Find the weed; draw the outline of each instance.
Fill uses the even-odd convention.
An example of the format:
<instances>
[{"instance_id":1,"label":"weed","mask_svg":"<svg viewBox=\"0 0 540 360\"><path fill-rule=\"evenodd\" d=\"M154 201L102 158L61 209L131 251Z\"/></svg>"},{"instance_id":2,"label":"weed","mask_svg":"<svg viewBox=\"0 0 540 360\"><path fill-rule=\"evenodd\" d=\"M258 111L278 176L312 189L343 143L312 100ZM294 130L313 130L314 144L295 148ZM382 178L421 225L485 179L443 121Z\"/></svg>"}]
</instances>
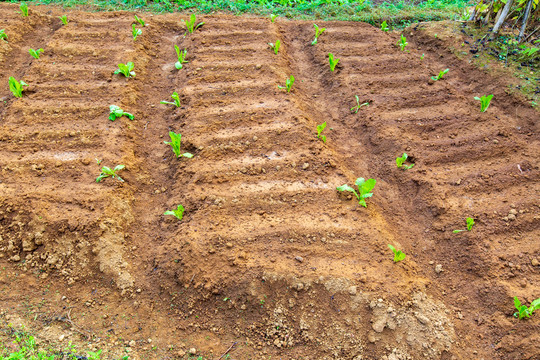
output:
<instances>
[{"instance_id":1,"label":"weed","mask_svg":"<svg viewBox=\"0 0 540 360\"><path fill-rule=\"evenodd\" d=\"M145 27L146 25L145 26L145 21L141 18L140 18L136 15L134 15L135 20L142 26Z\"/></svg>"},{"instance_id":2,"label":"weed","mask_svg":"<svg viewBox=\"0 0 540 360\"><path fill-rule=\"evenodd\" d=\"M8 37L6 33L5 35L5 29L0 29L0 39L1 39L7 42L8 41Z\"/></svg>"},{"instance_id":3,"label":"weed","mask_svg":"<svg viewBox=\"0 0 540 360\"><path fill-rule=\"evenodd\" d=\"M340 59L336 58L333 57L335 56L331 53L329 53L328 56L329 58L330 70L333 72L338 63Z\"/></svg>"},{"instance_id":4,"label":"weed","mask_svg":"<svg viewBox=\"0 0 540 360\"><path fill-rule=\"evenodd\" d=\"M486 95L479 97L474 97L474 99L480 101L481 103L481 112L485 112L489 106L492 98L493 98L494 95L492 94L490 95Z\"/></svg>"},{"instance_id":5,"label":"weed","mask_svg":"<svg viewBox=\"0 0 540 360\"><path fill-rule=\"evenodd\" d=\"M133 72L134 66L133 62L128 62L125 64L122 63L118 64L118 69L113 73L115 74L119 74L119 73L123 74L126 78L133 77L136 75L134 71Z\"/></svg>"},{"instance_id":6,"label":"weed","mask_svg":"<svg viewBox=\"0 0 540 360\"><path fill-rule=\"evenodd\" d=\"M183 63L187 63L189 62L185 60L185 58L187 55L187 49L185 48L181 52L177 45L174 45L177 55L178 60L175 64L176 69L180 70L181 69L183 68Z\"/></svg>"},{"instance_id":7,"label":"weed","mask_svg":"<svg viewBox=\"0 0 540 360\"><path fill-rule=\"evenodd\" d=\"M408 44L407 40L406 42L406 38L402 33L400 39L397 44L400 47L401 51L404 51L405 48Z\"/></svg>"},{"instance_id":8,"label":"weed","mask_svg":"<svg viewBox=\"0 0 540 360\"><path fill-rule=\"evenodd\" d=\"M159 102L162 104L166 104L175 105L176 107L180 107L180 99L178 94L175 90L171 96L171 97L174 101L175 102L164 101Z\"/></svg>"},{"instance_id":9,"label":"weed","mask_svg":"<svg viewBox=\"0 0 540 360\"><path fill-rule=\"evenodd\" d=\"M41 48L37 50L31 49L30 47L29 52L33 58L34 57L35 59L39 59L40 57L41 52L43 52L43 49Z\"/></svg>"},{"instance_id":10,"label":"weed","mask_svg":"<svg viewBox=\"0 0 540 360\"><path fill-rule=\"evenodd\" d=\"M311 44L312 45L316 45L318 41L318 37L327 29L325 28L320 28L315 24L314 23L315 33L315 37Z\"/></svg>"},{"instance_id":11,"label":"weed","mask_svg":"<svg viewBox=\"0 0 540 360\"><path fill-rule=\"evenodd\" d=\"M176 209L165 211L163 215L171 215L175 216L178 220L182 220L185 209L184 208L182 205L178 205Z\"/></svg>"},{"instance_id":12,"label":"weed","mask_svg":"<svg viewBox=\"0 0 540 360\"><path fill-rule=\"evenodd\" d=\"M281 86L278 85L278 88L281 89L286 89L289 94L291 90L295 80L294 76L291 75L290 78L286 79L286 85L285 87Z\"/></svg>"},{"instance_id":13,"label":"weed","mask_svg":"<svg viewBox=\"0 0 540 360\"><path fill-rule=\"evenodd\" d=\"M346 184L336 188L341 192L345 191L352 192L356 197L360 205L367 207L365 199L372 197L373 193L370 192L374 187L376 183L376 179L368 179L367 181L363 178L357 178L354 184L358 187L359 193L358 193L351 187Z\"/></svg>"},{"instance_id":14,"label":"weed","mask_svg":"<svg viewBox=\"0 0 540 360\"><path fill-rule=\"evenodd\" d=\"M136 38L143 33L141 29L137 29L135 24L132 24L132 32L133 40L136 41Z\"/></svg>"},{"instance_id":15,"label":"weed","mask_svg":"<svg viewBox=\"0 0 540 360\"><path fill-rule=\"evenodd\" d=\"M20 8L21 11L19 13L24 17L28 17L28 5L25 3L21 3Z\"/></svg>"},{"instance_id":16,"label":"weed","mask_svg":"<svg viewBox=\"0 0 540 360\"><path fill-rule=\"evenodd\" d=\"M271 14L270 17L272 23L276 22L275 21L278 16L279 15Z\"/></svg>"},{"instance_id":17,"label":"weed","mask_svg":"<svg viewBox=\"0 0 540 360\"><path fill-rule=\"evenodd\" d=\"M121 182L125 182L124 181L117 173L119 171L124 169L126 165L118 165L113 169L108 168L110 167L104 166L103 166L101 170L101 174L96 178L96 182L98 182L98 183L105 178L109 177L115 178Z\"/></svg>"},{"instance_id":18,"label":"weed","mask_svg":"<svg viewBox=\"0 0 540 360\"><path fill-rule=\"evenodd\" d=\"M61 16L59 17L63 24L63 25L67 25L69 21L68 20L66 15Z\"/></svg>"},{"instance_id":19,"label":"weed","mask_svg":"<svg viewBox=\"0 0 540 360\"><path fill-rule=\"evenodd\" d=\"M205 24L203 23L205 22L198 23L200 24L195 25L196 21L196 15L194 14L192 14L189 21L187 21L183 19L181 20L185 23L187 30L190 34L194 32L195 30Z\"/></svg>"},{"instance_id":20,"label":"weed","mask_svg":"<svg viewBox=\"0 0 540 360\"><path fill-rule=\"evenodd\" d=\"M540 298L537 299L531 302L531 306L529 307L522 305L517 297L518 296L514 297L514 303L515 307L518 311L512 315L515 317L521 319L525 318L530 318L534 311L540 309Z\"/></svg>"},{"instance_id":21,"label":"weed","mask_svg":"<svg viewBox=\"0 0 540 360\"><path fill-rule=\"evenodd\" d=\"M352 107L350 110L353 111L355 111L355 114L358 113L359 109L364 106L369 106L369 102L367 102L360 104L359 102L359 98L356 94L355 97L357 105Z\"/></svg>"},{"instance_id":22,"label":"weed","mask_svg":"<svg viewBox=\"0 0 540 360\"><path fill-rule=\"evenodd\" d=\"M9 80L9 84L10 90L16 98L22 98L23 86L29 86L25 82L21 80L19 83L14 77L10 77Z\"/></svg>"},{"instance_id":23,"label":"weed","mask_svg":"<svg viewBox=\"0 0 540 360\"><path fill-rule=\"evenodd\" d=\"M407 255L400 250L397 250L396 248L389 244L388 245L388 246L392 251L394 254L394 262L398 262L404 260L406 256Z\"/></svg>"},{"instance_id":24,"label":"weed","mask_svg":"<svg viewBox=\"0 0 540 360\"><path fill-rule=\"evenodd\" d=\"M268 44L272 49L275 53L277 56L281 43L279 39L277 40L276 40L275 44L273 43L268 43Z\"/></svg>"},{"instance_id":25,"label":"weed","mask_svg":"<svg viewBox=\"0 0 540 360\"><path fill-rule=\"evenodd\" d=\"M467 217L466 220L466 230L453 230L453 233L458 233L464 231L471 231L473 226L475 223L473 218Z\"/></svg>"},{"instance_id":26,"label":"weed","mask_svg":"<svg viewBox=\"0 0 540 360\"><path fill-rule=\"evenodd\" d=\"M411 169L415 164L405 165L404 164L405 161L407 160L408 156L406 153L402 153L404 154L400 157L396 158L396 164L398 168L401 168L405 170Z\"/></svg>"},{"instance_id":27,"label":"weed","mask_svg":"<svg viewBox=\"0 0 540 360\"><path fill-rule=\"evenodd\" d=\"M181 150L181 134L177 134L172 131L169 131L169 135L171 139L171 142L164 141L164 143L171 146L177 158L181 157L192 158L194 154L188 153L181 153L180 148Z\"/></svg>"},{"instance_id":28,"label":"weed","mask_svg":"<svg viewBox=\"0 0 540 360\"><path fill-rule=\"evenodd\" d=\"M115 105L110 105L110 109L109 120L114 121L118 118L125 116L132 120L134 119L134 116L130 113L125 112L119 107Z\"/></svg>"},{"instance_id":29,"label":"weed","mask_svg":"<svg viewBox=\"0 0 540 360\"><path fill-rule=\"evenodd\" d=\"M389 30L388 26L386 21L383 21L381 25L381 30L385 32L388 32Z\"/></svg>"},{"instance_id":30,"label":"weed","mask_svg":"<svg viewBox=\"0 0 540 360\"><path fill-rule=\"evenodd\" d=\"M323 124L319 125L317 125L317 138L322 140L325 144L326 142L326 137L325 135L321 135L322 131L326 128L327 123L325 121Z\"/></svg>"},{"instance_id":31,"label":"weed","mask_svg":"<svg viewBox=\"0 0 540 360\"><path fill-rule=\"evenodd\" d=\"M437 76L432 76L431 78L433 81L437 81L443 78L444 75L449 72L449 69L444 69L446 70L441 70Z\"/></svg>"}]
</instances>

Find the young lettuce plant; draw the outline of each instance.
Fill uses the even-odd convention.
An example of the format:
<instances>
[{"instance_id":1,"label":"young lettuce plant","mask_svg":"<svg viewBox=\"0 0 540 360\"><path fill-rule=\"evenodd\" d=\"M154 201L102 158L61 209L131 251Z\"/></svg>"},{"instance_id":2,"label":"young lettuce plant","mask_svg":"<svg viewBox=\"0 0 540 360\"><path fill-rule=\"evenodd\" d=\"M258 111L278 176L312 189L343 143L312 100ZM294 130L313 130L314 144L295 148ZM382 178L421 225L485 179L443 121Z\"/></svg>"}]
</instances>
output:
<instances>
[{"instance_id":1,"label":"young lettuce plant","mask_svg":"<svg viewBox=\"0 0 540 360\"><path fill-rule=\"evenodd\" d=\"M8 41L8 37L6 33L5 35L5 29L0 29L0 39L6 41L6 42Z\"/></svg>"},{"instance_id":2,"label":"young lettuce plant","mask_svg":"<svg viewBox=\"0 0 540 360\"><path fill-rule=\"evenodd\" d=\"M389 30L388 26L386 21L383 21L381 25L381 30L385 32L388 32Z\"/></svg>"},{"instance_id":3,"label":"young lettuce plant","mask_svg":"<svg viewBox=\"0 0 540 360\"><path fill-rule=\"evenodd\" d=\"M388 245L388 246L394 254L394 262L398 262L404 260L406 256L407 255L400 250L397 250L396 248L389 244Z\"/></svg>"},{"instance_id":4,"label":"young lettuce plant","mask_svg":"<svg viewBox=\"0 0 540 360\"><path fill-rule=\"evenodd\" d=\"M187 32L192 33L198 28L205 24L204 22L198 23L200 24L195 25L196 21L196 16L193 14L192 14L189 21L187 21L183 19L181 20L185 23L187 30Z\"/></svg>"},{"instance_id":5,"label":"young lettuce plant","mask_svg":"<svg viewBox=\"0 0 540 360\"><path fill-rule=\"evenodd\" d=\"M177 45L174 45L177 55L178 60L175 64L176 69L180 70L181 69L183 68L183 63L187 63L189 62L185 60L185 58L187 55L187 49L185 48L181 52Z\"/></svg>"},{"instance_id":6,"label":"young lettuce plant","mask_svg":"<svg viewBox=\"0 0 540 360\"><path fill-rule=\"evenodd\" d=\"M471 231L473 226L475 223L473 218L467 217L466 220L466 230L453 230L453 233L459 233L463 231Z\"/></svg>"},{"instance_id":7,"label":"young lettuce plant","mask_svg":"<svg viewBox=\"0 0 540 360\"><path fill-rule=\"evenodd\" d=\"M281 43L279 39L277 40L276 40L275 44L273 43L268 43L268 44L270 47L275 53L277 56Z\"/></svg>"},{"instance_id":8,"label":"young lettuce plant","mask_svg":"<svg viewBox=\"0 0 540 360\"><path fill-rule=\"evenodd\" d=\"M131 77L135 77L135 72L133 71L134 67L134 66L133 62L129 62L125 64L122 63L118 64L118 69L113 73L116 74L122 74L127 78Z\"/></svg>"},{"instance_id":9,"label":"young lettuce plant","mask_svg":"<svg viewBox=\"0 0 540 360\"><path fill-rule=\"evenodd\" d=\"M19 83L14 77L10 77L9 80L9 84L10 90L16 98L22 98L23 86L29 86L25 82L21 80Z\"/></svg>"},{"instance_id":10,"label":"young lettuce plant","mask_svg":"<svg viewBox=\"0 0 540 360\"><path fill-rule=\"evenodd\" d=\"M162 104L166 104L175 105L176 107L180 107L180 99L178 94L175 90L171 96L171 97L174 101L175 102L164 101L159 102Z\"/></svg>"},{"instance_id":11,"label":"young lettuce plant","mask_svg":"<svg viewBox=\"0 0 540 360\"><path fill-rule=\"evenodd\" d=\"M315 33L315 37L311 44L312 45L316 45L318 40L318 37L327 29L325 28L320 28L315 24L314 23Z\"/></svg>"},{"instance_id":12,"label":"young lettuce plant","mask_svg":"<svg viewBox=\"0 0 540 360\"><path fill-rule=\"evenodd\" d=\"M188 158L192 158L194 154L188 153L181 153L181 134L177 134L172 131L169 131L169 135L171 139L171 143L166 141L164 143L171 146L177 158L184 157Z\"/></svg>"},{"instance_id":13,"label":"young lettuce plant","mask_svg":"<svg viewBox=\"0 0 540 360\"><path fill-rule=\"evenodd\" d=\"M63 24L63 25L67 25L68 24L68 20L66 15L61 16L59 17Z\"/></svg>"},{"instance_id":14,"label":"young lettuce plant","mask_svg":"<svg viewBox=\"0 0 540 360\"><path fill-rule=\"evenodd\" d=\"M481 97L474 97L474 99L480 101L481 105L481 112L485 112L489 106L492 98L493 98L494 95L492 94L490 95L485 95Z\"/></svg>"},{"instance_id":15,"label":"young lettuce plant","mask_svg":"<svg viewBox=\"0 0 540 360\"><path fill-rule=\"evenodd\" d=\"M291 90L295 80L294 76L291 75L290 78L286 79L286 85L285 87L281 86L278 85L278 88L281 89L286 89L286 90L289 94Z\"/></svg>"},{"instance_id":16,"label":"young lettuce plant","mask_svg":"<svg viewBox=\"0 0 540 360\"><path fill-rule=\"evenodd\" d=\"M178 220L182 220L185 209L184 208L182 205L178 205L177 208L178 209L169 210L164 212L164 215L171 215L175 216Z\"/></svg>"},{"instance_id":17,"label":"young lettuce plant","mask_svg":"<svg viewBox=\"0 0 540 360\"><path fill-rule=\"evenodd\" d=\"M133 40L136 41L137 37L142 34L142 30L141 29L137 29L135 24L132 24L132 32Z\"/></svg>"},{"instance_id":18,"label":"young lettuce plant","mask_svg":"<svg viewBox=\"0 0 540 360\"><path fill-rule=\"evenodd\" d=\"M103 166L101 170L101 174L96 178L96 182L98 182L98 183L105 178L110 177L111 177L120 181L120 182L124 182L124 180L116 173L119 171L124 169L126 165L118 165L113 169L108 168L110 167L104 166Z\"/></svg>"},{"instance_id":19,"label":"young lettuce plant","mask_svg":"<svg viewBox=\"0 0 540 360\"><path fill-rule=\"evenodd\" d=\"M359 98L356 94L355 96L357 105L352 107L350 110L355 112L355 114L358 113L359 109L364 106L369 106L369 102L367 102L360 104L359 102Z\"/></svg>"},{"instance_id":20,"label":"young lettuce plant","mask_svg":"<svg viewBox=\"0 0 540 360\"><path fill-rule=\"evenodd\" d=\"M411 169L415 164L405 165L404 164L408 157L409 156L405 153L402 153L404 154L400 157L396 158L396 164L398 168L401 168L405 170Z\"/></svg>"},{"instance_id":21,"label":"young lettuce plant","mask_svg":"<svg viewBox=\"0 0 540 360\"><path fill-rule=\"evenodd\" d=\"M515 297L514 298L514 303L515 307L518 311L517 312L513 314L513 316L519 319L528 318L532 315L534 311L540 309L540 298L537 299L531 302L531 306L529 307L522 305L517 296Z\"/></svg>"},{"instance_id":22,"label":"young lettuce plant","mask_svg":"<svg viewBox=\"0 0 540 360\"><path fill-rule=\"evenodd\" d=\"M317 138L322 140L325 144L326 142L326 137L325 135L321 135L322 131L326 128L327 123L325 121L323 124L319 125L317 125Z\"/></svg>"},{"instance_id":23,"label":"young lettuce plant","mask_svg":"<svg viewBox=\"0 0 540 360\"><path fill-rule=\"evenodd\" d=\"M110 105L110 109L109 120L114 121L118 118L125 116L132 120L134 119L134 116L130 113L125 112L119 107L115 105Z\"/></svg>"},{"instance_id":24,"label":"young lettuce plant","mask_svg":"<svg viewBox=\"0 0 540 360\"><path fill-rule=\"evenodd\" d=\"M40 57L41 52L43 52L43 49L41 48L37 50L31 49L30 47L29 52L33 58L34 57L35 59L39 59Z\"/></svg>"},{"instance_id":25,"label":"young lettuce plant","mask_svg":"<svg viewBox=\"0 0 540 360\"><path fill-rule=\"evenodd\" d=\"M441 70L437 76L433 76L430 78L434 81L437 81L443 78L445 74L449 72L449 69L444 69L446 70Z\"/></svg>"},{"instance_id":26,"label":"young lettuce plant","mask_svg":"<svg viewBox=\"0 0 540 360\"><path fill-rule=\"evenodd\" d=\"M276 22L275 21L278 16L279 15L271 14L270 17L272 23Z\"/></svg>"},{"instance_id":27,"label":"young lettuce plant","mask_svg":"<svg viewBox=\"0 0 540 360\"><path fill-rule=\"evenodd\" d=\"M397 44L400 47L401 51L404 51L405 48L408 44L407 40L406 42L406 38L402 33L400 39Z\"/></svg>"},{"instance_id":28,"label":"young lettuce plant","mask_svg":"<svg viewBox=\"0 0 540 360\"><path fill-rule=\"evenodd\" d=\"M335 56L331 53L328 54L329 59L330 69L333 73L335 69L340 59L336 58L333 57Z\"/></svg>"},{"instance_id":29,"label":"young lettuce plant","mask_svg":"<svg viewBox=\"0 0 540 360\"><path fill-rule=\"evenodd\" d=\"M145 21L141 18L140 18L136 15L134 15L135 20L142 26L145 27L146 25L145 26Z\"/></svg>"},{"instance_id":30,"label":"young lettuce plant","mask_svg":"<svg viewBox=\"0 0 540 360\"><path fill-rule=\"evenodd\" d=\"M358 187L359 193L358 193L351 187L346 184L340 186L336 189L341 192L345 191L352 192L356 197L360 205L367 207L365 199L372 197L373 193L371 192L374 187L376 183L376 179L370 179L366 180L363 178L357 178L354 184Z\"/></svg>"},{"instance_id":31,"label":"young lettuce plant","mask_svg":"<svg viewBox=\"0 0 540 360\"><path fill-rule=\"evenodd\" d=\"M26 3L21 3L20 8L20 14L24 17L28 17L28 7Z\"/></svg>"}]
</instances>

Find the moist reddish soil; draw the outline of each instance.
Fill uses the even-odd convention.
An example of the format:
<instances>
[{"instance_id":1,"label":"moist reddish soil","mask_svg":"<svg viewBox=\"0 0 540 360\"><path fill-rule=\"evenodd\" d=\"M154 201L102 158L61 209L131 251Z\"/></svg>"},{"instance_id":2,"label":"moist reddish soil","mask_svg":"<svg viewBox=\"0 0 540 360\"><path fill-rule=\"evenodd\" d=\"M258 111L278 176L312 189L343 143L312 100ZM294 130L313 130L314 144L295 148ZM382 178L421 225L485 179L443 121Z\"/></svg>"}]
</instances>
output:
<instances>
[{"instance_id":1,"label":"moist reddish soil","mask_svg":"<svg viewBox=\"0 0 540 360\"><path fill-rule=\"evenodd\" d=\"M133 359L186 359L195 357L241 359L540 359L540 313L522 321L514 318L513 296L528 304L540 295L539 114L526 103L507 93L500 81L456 58L442 41L419 30L405 31L409 44L403 53L396 45L399 35L385 33L365 23L318 22L327 29L313 47L314 23L252 17L198 16L206 24L187 36L180 14L159 15L139 14L148 24L134 42L131 35L132 12L90 13L68 12L69 25L62 26L58 7L31 7L28 19L16 14L17 5L0 5L0 28L5 28L9 42L0 41L0 323L3 330L24 327L43 345L62 349L71 341L81 350L104 349L104 358L116 359L128 352ZM352 184L360 177L378 180L365 209L351 195L336 192L337 185ZM169 130L182 134L182 150L195 154L193 158L176 158L167 142ZM96 184L101 166L126 165L120 173L125 183L109 177ZM22 98L15 99L7 87L10 75L29 84ZM119 63L134 62L135 79L113 74ZM109 106L115 104L136 117L108 120ZM175 44L188 51L183 70L175 70ZM494 93L489 111L482 113L473 97ZM406 152L415 166L408 171L396 167L395 158ZM183 220L162 214L180 204L186 208ZM160 104L176 90L180 95L182 107ZM395 264L388 243L406 252L406 259ZM316 137L316 125L326 122L326 144ZM296 80L290 93L278 88L292 74ZM465 217L475 218L473 230L453 234L454 229L465 229ZM340 59L335 72L329 70L327 53ZM445 68L451 69L442 80L433 82L428 79ZM266 45L279 39L282 44L278 56ZM44 48L40 60L31 57L28 48ZM354 113L355 97L370 104Z\"/></svg>"}]
</instances>

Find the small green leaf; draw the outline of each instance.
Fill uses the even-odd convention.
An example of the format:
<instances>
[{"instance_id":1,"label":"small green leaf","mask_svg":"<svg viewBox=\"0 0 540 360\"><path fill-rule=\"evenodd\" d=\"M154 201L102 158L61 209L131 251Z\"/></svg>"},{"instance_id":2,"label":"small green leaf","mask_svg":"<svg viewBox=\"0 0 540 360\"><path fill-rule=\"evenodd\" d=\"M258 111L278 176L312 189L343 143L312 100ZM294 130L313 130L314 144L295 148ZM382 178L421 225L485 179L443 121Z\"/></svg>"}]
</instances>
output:
<instances>
[{"instance_id":1,"label":"small green leaf","mask_svg":"<svg viewBox=\"0 0 540 360\"><path fill-rule=\"evenodd\" d=\"M342 192L345 191L351 192L355 192L355 190L351 187L346 184L343 185L338 187L337 186L337 190Z\"/></svg>"},{"instance_id":2,"label":"small green leaf","mask_svg":"<svg viewBox=\"0 0 540 360\"><path fill-rule=\"evenodd\" d=\"M178 205L177 208L177 209L165 211L164 214L165 215L171 215L175 216L178 220L182 220L185 209L184 208L182 205Z\"/></svg>"}]
</instances>

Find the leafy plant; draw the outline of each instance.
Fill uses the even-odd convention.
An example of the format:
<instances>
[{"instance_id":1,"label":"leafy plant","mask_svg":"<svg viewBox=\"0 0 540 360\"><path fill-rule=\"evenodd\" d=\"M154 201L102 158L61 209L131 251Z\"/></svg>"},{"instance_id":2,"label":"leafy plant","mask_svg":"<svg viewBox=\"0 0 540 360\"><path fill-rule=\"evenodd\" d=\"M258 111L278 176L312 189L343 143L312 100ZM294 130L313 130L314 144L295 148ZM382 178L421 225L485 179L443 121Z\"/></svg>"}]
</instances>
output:
<instances>
[{"instance_id":1,"label":"leafy plant","mask_svg":"<svg viewBox=\"0 0 540 360\"><path fill-rule=\"evenodd\" d=\"M315 24L314 23L315 33L315 37L311 44L312 45L316 45L318 40L318 37L327 29L325 28L320 28Z\"/></svg>"},{"instance_id":2,"label":"leafy plant","mask_svg":"<svg viewBox=\"0 0 540 360\"><path fill-rule=\"evenodd\" d=\"M473 218L467 217L466 220L466 230L453 230L453 233L458 233L464 231L471 231L473 226L475 223Z\"/></svg>"},{"instance_id":3,"label":"leafy plant","mask_svg":"<svg viewBox=\"0 0 540 360\"><path fill-rule=\"evenodd\" d=\"M279 15L271 14L270 16L272 24L273 23L274 23L276 19L278 16Z\"/></svg>"},{"instance_id":4,"label":"leafy plant","mask_svg":"<svg viewBox=\"0 0 540 360\"><path fill-rule=\"evenodd\" d=\"M321 135L322 131L326 128L327 123L325 121L323 124L319 125L317 125L317 138L322 140L325 144L326 142L326 137L325 135Z\"/></svg>"},{"instance_id":5,"label":"leafy plant","mask_svg":"<svg viewBox=\"0 0 540 360\"><path fill-rule=\"evenodd\" d=\"M281 86L278 85L278 88L282 89L286 89L288 93L289 92L290 92L294 83L295 79L294 76L291 75L290 78L286 79L286 85L285 87Z\"/></svg>"},{"instance_id":6,"label":"leafy plant","mask_svg":"<svg viewBox=\"0 0 540 360\"><path fill-rule=\"evenodd\" d=\"M357 178L354 184L358 187L359 193L358 193L351 187L346 184L336 188L341 192L345 191L352 192L356 197L360 205L367 207L365 199L372 197L373 193L371 192L374 187L376 183L376 179L370 179L366 180L363 178Z\"/></svg>"},{"instance_id":7,"label":"leafy plant","mask_svg":"<svg viewBox=\"0 0 540 360\"><path fill-rule=\"evenodd\" d=\"M381 30L385 32L388 32L389 30L388 26L386 21L383 21L381 25Z\"/></svg>"},{"instance_id":8,"label":"leafy plant","mask_svg":"<svg viewBox=\"0 0 540 360\"><path fill-rule=\"evenodd\" d=\"M5 29L0 29L0 39L5 40L3 41L8 41L8 37L6 33L5 35Z\"/></svg>"},{"instance_id":9,"label":"leafy plant","mask_svg":"<svg viewBox=\"0 0 540 360\"><path fill-rule=\"evenodd\" d=\"M171 146L177 158L181 157L192 158L194 154L188 153L181 153L181 134L177 134L172 131L169 131L169 135L171 139L170 143L166 141L164 143Z\"/></svg>"},{"instance_id":10,"label":"leafy plant","mask_svg":"<svg viewBox=\"0 0 540 360\"><path fill-rule=\"evenodd\" d=\"M187 49L184 48L184 50L180 51L179 47L176 45L174 45L177 55L178 60L175 64L176 69L180 70L184 66L181 64L185 63L187 63L189 62L185 60L185 58L187 54Z\"/></svg>"},{"instance_id":11,"label":"leafy plant","mask_svg":"<svg viewBox=\"0 0 540 360\"><path fill-rule=\"evenodd\" d=\"M275 53L277 56L281 43L279 39L277 40L276 40L275 44L273 43L268 43L268 44L272 49Z\"/></svg>"},{"instance_id":12,"label":"leafy plant","mask_svg":"<svg viewBox=\"0 0 540 360\"><path fill-rule=\"evenodd\" d=\"M146 25L145 26L145 21L141 18L140 18L136 15L134 15L135 20L142 26L145 27Z\"/></svg>"},{"instance_id":13,"label":"leafy plant","mask_svg":"<svg viewBox=\"0 0 540 360\"><path fill-rule=\"evenodd\" d=\"M359 102L359 98L356 94L355 96L357 105L352 107L350 110L353 111L355 111L355 114L358 113L359 109L364 106L369 106L369 102L367 102L360 104Z\"/></svg>"},{"instance_id":14,"label":"leafy plant","mask_svg":"<svg viewBox=\"0 0 540 360\"><path fill-rule=\"evenodd\" d=\"M43 49L41 48L37 50L31 49L30 47L29 52L33 58L34 57L35 59L39 59L40 57L41 52L43 52Z\"/></svg>"},{"instance_id":15,"label":"leafy plant","mask_svg":"<svg viewBox=\"0 0 540 360\"><path fill-rule=\"evenodd\" d=\"M134 71L133 72L134 66L133 62L128 62L125 64L122 63L118 64L118 69L113 73L115 74L119 74L119 73L123 74L126 78L133 77L136 75Z\"/></svg>"},{"instance_id":16,"label":"leafy plant","mask_svg":"<svg viewBox=\"0 0 540 360\"><path fill-rule=\"evenodd\" d=\"M104 166L103 166L101 170L101 174L96 178L96 182L98 182L98 183L105 178L109 177L109 176L122 182L124 182L124 180L116 173L119 171L124 169L126 165L118 165L113 169L108 168L110 167Z\"/></svg>"},{"instance_id":17,"label":"leafy plant","mask_svg":"<svg viewBox=\"0 0 540 360\"><path fill-rule=\"evenodd\" d=\"M68 20L66 15L61 16L59 17L63 24L63 25L67 25L68 24Z\"/></svg>"},{"instance_id":18,"label":"leafy plant","mask_svg":"<svg viewBox=\"0 0 540 360\"><path fill-rule=\"evenodd\" d=\"M141 29L137 29L135 24L132 24L132 32L133 40L136 41L136 38L143 33Z\"/></svg>"},{"instance_id":19,"label":"leafy plant","mask_svg":"<svg viewBox=\"0 0 540 360\"><path fill-rule=\"evenodd\" d=\"M401 51L404 51L405 48L408 44L407 40L406 42L406 38L402 33L400 39L397 44L400 47Z\"/></svg>"},{"instance_id":20,"label":"leafy plant","mask_svg":"<svg viewBox=\"0 0 540 360\"><path fill-rule=\"evenodd\" d=\"M195 14L191 14L189 22L183 19L181 20L185 23L187 30L190 34L194 32L195 30L205 24L203 23L205 22L198 23L200 24L195 25L196 21L196 16Z\"/></svg>"},{"instance_id":21,"label":"leafy plant","mask_svg":"<svg viewBox=\"0 0 540 360\"><path fill-rule=\"evenodd\" d=\"M331 53L329 53L328 56L329 58L330 70L333 72L338 63L340 59L336 58L333 57L335 56Z\"/></svg>"},{"instance_id":22,"label":"leafy plant","mask_svg":"<svg viewBox=\"0 0 540 360\"><path fill-rule=\"evenodd\" d=\"M28 84L27 84L23 81L18 82L14 77L10 77L9 80L9 84L10 90L13 94L15 97L20 98L22 97L23 86L28 86Z\"/></svg>"},{"instance_id":23,"label":"leafy plant","mask_svg":"<svg viewBox=\"0 0 540 360\"><path fill-rule=\"evenodd\" d=\"M396 164L398 168L402 168L405 170L410 169L416 164L404 165L404 163L407 160L408 156L406 153L402 153L404 154L400 157L396 158Z\"/></svg>"},{"instance_id":24,"label":"leafy plant","mask_svg":"<svg viewBox=\"0 0 540 360\"><path fill-rule=\"evenodd\" d=\"M177 106L175 107L180 107L180 99L178 94L175 90L171 96L171 97L174 101L175 102L164 101L159 102L162 104L169 104Z\"/></svg>"},{"instance_id":25,"label":"leafy plant","mask_svg":"<svg viewBox=\"0 0 540 360\"><path fill-rule=\"evenodd\" d=\"M175 216L178 220L182 220L185 209L184 208L182 205L178 205L176 209L170 210L164 212L164 215L171 215Z\"/></svg>"},{"instance_id":26,"label":"leafy plant","mask_svg":"<svg viewBox=\"0 0 540 360\"><path fill-rule=\"evenodd\" d=\"M444 75L449 72L449 69L444 69L446 70L441 70L437 76L432 76L431 78L433 81L437 81L443 78Z\"/></svg>"},{"instance_id":27,"label":"leafy plant","mask_svg":"<svg viewBox=\"0 0 540 360\"><path fill-rule=\"evenodd\" d=\"M521 319L525 318L530 318L534 311L540 309L540 298L537 299L531 302L531 306L529 307L522 305L517 297L518 296L514 297L514 303L515 307L518 311L512 315L515 317Z\"/></svg>"},{"instance_id":28,"label":"leafy plant","mask_svg":"<svg viewBox=\"0 0 540 360\"><path fill-rule=\"evenodd\" d=\"M24 17L28 17L28 7L26 3L21 3L20 8L20 14Z\"/></svg>"},{"instance_id":29,"label":"leafy plant","mask_svg":"<svg viewBox=\"0 0 540 360\"><path fill-rule=\"evenodd\" d=\"M423 60L425 56L425 54L423 53L420 58L420 60Z\"/></svg>"},{"instance_id":30,"label":"leafy plant","mask_svg":"<svg viewBox=\"0 0 540 360\"><path fill-rule=\"evenodd\" d=\"M398 262L404 260L406 256L407 255L400 250L397 250L396 248L389 244L388 245L388 246L392 251L394 254L394 262Z\"/></svg>"},{"instance_id":31,"label":"leafy plant","mask_svg":"<svg viewBox=\"0 0 540 360\"><path fill-rule=\"evenodd\" d=\"M115 121L118 118L125 116L132 120L134 119L134 116L130 113L125 112L119 107L115 105L110 105L110 113L109 118L111 121Z\"/></svg>"},{"instance_id":32,"label":"leafy plant","mask_svg":"<svg viewBox=\"0 0 540 360\"><path fill-rule=\"evenodd\" d=\"M480 101L481 103L481 112L485 112L489 106L492 98L493 98L494 95L492 94L490 95L484 95L480 97L474 97L474 99Z\"/></svg>"}]
</instances>

